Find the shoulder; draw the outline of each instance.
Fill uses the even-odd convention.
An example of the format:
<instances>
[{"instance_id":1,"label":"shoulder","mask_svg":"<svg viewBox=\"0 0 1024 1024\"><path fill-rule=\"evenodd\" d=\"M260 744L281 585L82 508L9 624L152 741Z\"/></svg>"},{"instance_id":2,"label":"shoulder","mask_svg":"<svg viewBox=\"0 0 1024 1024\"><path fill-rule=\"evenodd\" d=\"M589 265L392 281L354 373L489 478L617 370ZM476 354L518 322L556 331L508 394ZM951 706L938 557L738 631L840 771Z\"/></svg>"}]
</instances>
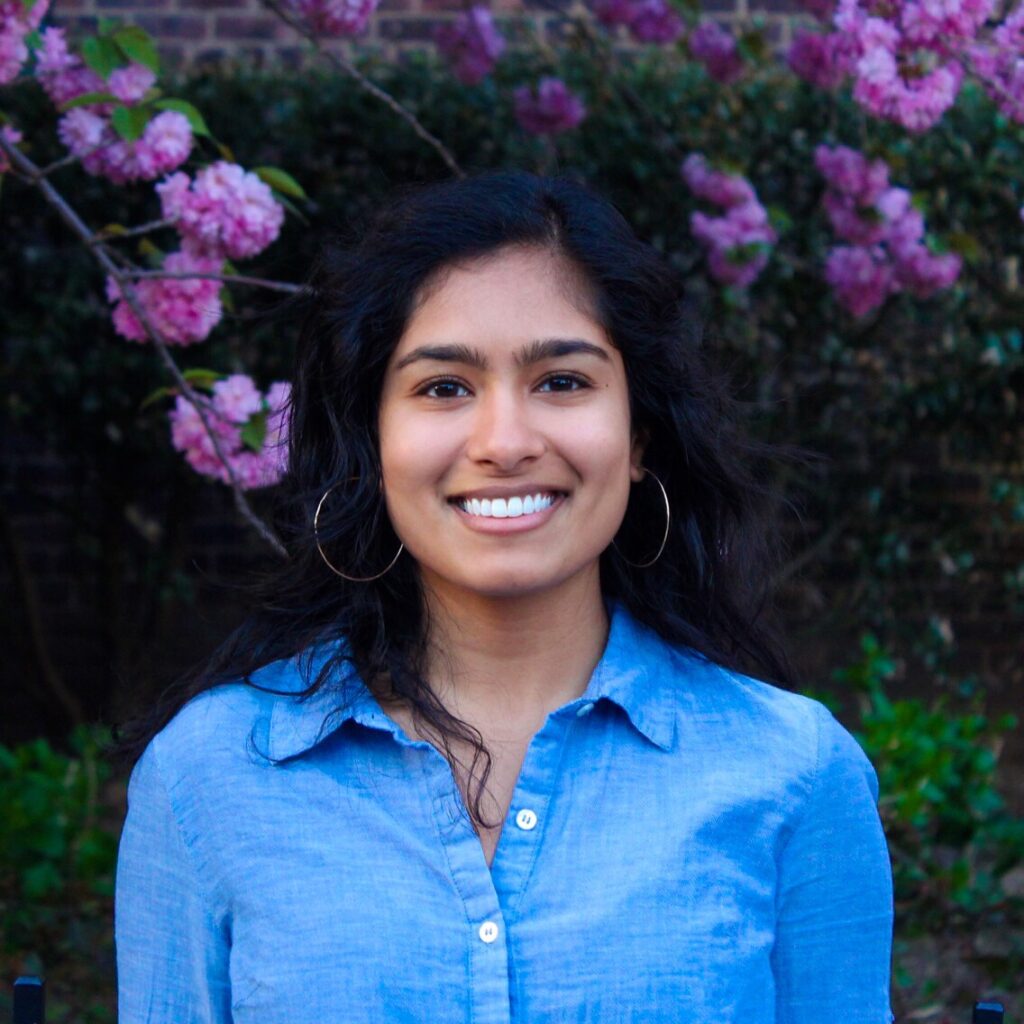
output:
<instances>
[{"instance_id":1,"label":"shoulder","mask_svg":"<svg viewBox=\"0 0 1024 1024\"><path fill-rule=\"evenodd\" d=\"M690 650L665 644L665 655L656 660L656 670L662 674L676 709L679 733L684 739L750 770L786 775L805 795L837 778L862 780L877 799L878 786L877 773L856 739L823 703L810 697L708 661Z\"/></svg>"},{"instance_id":2,"label":"shoulder","mask_svg":"<svg viewBox=\"0 0 1024 1024\"><path fill-rule=\"evenodd\" d=\"M228 784L233 777L265 762L271 721L276 705L306 688L316 675L307 671L306 659L302 655L272 662L251 673L247 679L238 679L215 685L188 700L152 739L133 769L132 776L160 777L173 801L175 790L199 792L205 784Z\"/></svg>"}]
</instances>

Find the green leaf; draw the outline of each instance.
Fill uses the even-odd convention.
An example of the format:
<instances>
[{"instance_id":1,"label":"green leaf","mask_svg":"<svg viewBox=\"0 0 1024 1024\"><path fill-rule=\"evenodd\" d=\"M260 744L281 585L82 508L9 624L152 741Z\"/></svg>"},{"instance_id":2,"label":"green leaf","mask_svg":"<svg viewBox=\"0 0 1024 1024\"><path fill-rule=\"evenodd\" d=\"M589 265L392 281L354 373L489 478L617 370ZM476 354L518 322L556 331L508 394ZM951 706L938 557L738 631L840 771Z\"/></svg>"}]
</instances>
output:
<instances>
[{"instance_id":1,"label":"green leaf","mask_svg":"<svg viewBox=\"0 0 1024 1024\"><path fill-rule=\"evenodd\" d=\"M87 66L105 80L115 70L125 64L121 51L109 38L99 37L87 37L82 44L82 57Z\"/></svg>"},{"instance_id":2,"label":"green leaf","mask_svg":"<svg viewBox=\"0 0 1024 1024\"><path fill-rule=\"evenodd\" d=\"M227 161L232 163L236 162L235 156L231 148L224 144L216 141L217 148L222 158Z\"/></svg>"},{"instance_id":3,"label":"green leaf","mask_svg":"<svg viewBox=\"0 0 1024 1024\"><path fill-rule=\"evenodd\" d=\"M126 57L146 67L155 74L159 74L160 68L160 60L153 39L144 29L136 25L129 25L115 31L112 37L114 42Z\"/></svg>"},{"instance_id":4,"label":"green leaf","mask_svg":"<svg viewBox=\"0 0 1024 1024\"><path fill-rule=\"evenodd\" d=\"M201 113L195 106L184 100L173 98L168 98L157 101L154 105L159 111L170 110L178 112L185 116L194 134L203 136L212 137Z\"/></svg>"},{"instance_id":5,"label":"green leaf","mask_svg":"<svg viewBox=\"0 0 1024 1024\"><path fill-rule=\"evenodd\" d=\"M166 397L177 395L178 393L177 389L167 386L162 386L150 392L139 405L138 410L140 413L156 402Z\"/></svg>"},{"instance_id":6,"label":"green leaf","mask_svg":"<svg viewBox=\"0 0 1024 1024\"><path fill-rule=\"evenodd\" d=\"M241 440L245 446L257 454L262 451L267 428L267 410L262 410L251 416L242 427L240 433Z\"/></svg>"},{"instance_id":7,"label":"green leaf","mask_svg":"<svg viewBox=\"0 0 1024 1024\"><path fill-rule=\"evenodd\" d=\"M276 167L263 166L254 169L254 173L269 186L278 192L299 199L306 199L306 194L299 183L288 172Z\"/></svg>"},{"instance_id":8,"label":"green leaf","mask_svg":"<svg viewBox=\"0 0 1024 1024\"><path fill-rule=\"evenodd\" d=\"M140 238L137 248L138 254L144 258L150 267L157 269L161 267L165 255L163 251L158 247L147 237Z\"/></svg>"},{"instance_id":9,"label":"green leaf","mask_svg":"<svg viewBox=\"0 0 1024 1024\"><path fill-rule=\"evenodd\" d=\"M58 108L62 112L79 107L103 103L116 103L120 102L118 97L108 92L90 92L78 96L72 99L67 101Z\"/></svg>"},{"instance_id":10,"label":"green leaf","mask_svg":"<svg viewBox=\"0 0 1024 1024\"><path fill-rule=\"evenodd\" d=\"M224 374L214 370L203 368L191 368L183 372L183 376L188 383L195 387L205 390L211 390L214 383L224 378Z\"/></svg>"},{"instance_id":11,"label":"green leaf","mask_svg":"<svg viewBox=\"0 0 1024 1024\"><path fill-rule=\"evenodd\" d=\"M108 17L100 17L98 20L97 31L100 36L108 36L115 32L120 27L121 23L119 19Z\"/></svg>"},{"instance_id":12,"label":"green leaf","mask_svg":"<svg viewBox=\"0 0 1024 1024\"><path fill-rule=\"evenodd\" d=\"M111 122L116 132L126 141L132 142L137 140L141 137L146 126L149 122L151 114L149 108L135 106L131 107L119 106L112 111Z\"/></svg>"},{"instance_id":13,"label":"green leaf","mask_svg":"<svg viewBox=\"0 0 1024 1024\"><path fill-rule=\"evenodd\" d=\"M39 29L34 29L24 36L24 42L29 51L35 53L42 45L42 37Z\"/></svg>"}]
</instances>

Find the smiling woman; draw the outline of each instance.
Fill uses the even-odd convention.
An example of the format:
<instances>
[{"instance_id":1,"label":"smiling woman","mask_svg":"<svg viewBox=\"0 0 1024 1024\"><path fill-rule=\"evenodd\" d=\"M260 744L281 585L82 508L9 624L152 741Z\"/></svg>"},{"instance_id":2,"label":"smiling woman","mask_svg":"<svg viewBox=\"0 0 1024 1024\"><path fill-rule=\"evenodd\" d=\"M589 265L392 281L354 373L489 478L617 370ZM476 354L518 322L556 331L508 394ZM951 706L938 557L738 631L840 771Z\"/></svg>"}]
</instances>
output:
<instances>
[{"instance_id":1,"label":"smiling woman","mask_svg":"<svg viewBox=\"0 0 1024 1024\"><path fill-rule=\"evenodd\" d=\"M122 732L122 752L135 761L118 863L116 928L121 1020L319 1024L323 1021L730 1022L749 1024L888 1024L892 891L874 770L853 739L822 705L781 687L794 681L762 616L777 530L755 470L772 449L740 438L731 401L684 313L682 282L664 258L637 237L612 205L575 180L504 172L407 190L325 256L316 271L294 372L289 461L279 521L291 558L257 590L251 616L208 662Z\"/></svg>"}]
</instances>

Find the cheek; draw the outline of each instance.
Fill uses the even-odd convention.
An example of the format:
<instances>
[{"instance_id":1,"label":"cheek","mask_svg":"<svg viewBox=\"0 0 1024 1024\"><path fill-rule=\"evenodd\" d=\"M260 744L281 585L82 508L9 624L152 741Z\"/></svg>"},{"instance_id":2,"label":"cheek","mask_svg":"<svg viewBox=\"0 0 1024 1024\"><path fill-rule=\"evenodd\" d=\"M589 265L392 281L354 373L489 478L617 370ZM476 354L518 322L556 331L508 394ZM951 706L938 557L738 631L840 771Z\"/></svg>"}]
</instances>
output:
<instances>
[{"instance_id":1,"label":"cheek","mask_svg":"<svg viewBox=\"0 0 1024 1024\"><path fill-rule=\"evenodd\" d=\"M436 424L428 429L423 423L398 415L383 415L380 422L380 455L386 493L391 501L413 500L427 488L433 493L439 489L439 484L458 451L457 439L448 431L438 429Z\"/></svg>"}]
</instances>

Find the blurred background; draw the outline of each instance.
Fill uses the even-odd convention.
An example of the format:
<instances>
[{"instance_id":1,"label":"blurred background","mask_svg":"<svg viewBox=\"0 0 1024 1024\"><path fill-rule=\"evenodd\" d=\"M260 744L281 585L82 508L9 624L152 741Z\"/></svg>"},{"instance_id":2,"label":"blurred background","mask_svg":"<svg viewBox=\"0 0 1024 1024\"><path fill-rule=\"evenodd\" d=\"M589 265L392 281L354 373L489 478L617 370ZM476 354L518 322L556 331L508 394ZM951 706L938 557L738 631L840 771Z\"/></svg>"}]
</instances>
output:
<instances>
[{"instance_id":1,"label":"blurred background","mask_svg":"<svg viewBox=\"0 0 1024 1024\"><path fill-rule=\"evenodd\" d=\"M502 167L579 172L685 272L710 353L731 375L752 435L819 453L815 468L768 471L787 500L788 564L775 583L783 628L805 692L826 702L859 739L877 768L898 896L892 1003L898 1021L968 1022L974 999L1000 997L1017 1020L1024 1014L1024 742L1017 716L1024 673L1024 291L1021 286L1024 130L970 83L936 126L919 134L865 115L846 89L813 87L782 59L810 13L789 0L719 0L677 8L689 26L712 20L732 35L743 70L725 79L683 44L654 46L598 21L583 2L498 0L489 8L509 45L486 79L462 82L433 39L465 9L458 0L382 0L362 38L325 44L411 110L466 171ZM276 556L237 513L230 488L197 475L171 445L166 400L145 401L169 381L150 347L116 336L98 265L32 185L7 177L0 193L0 299L4 378L0 491L4 656L0 661L0 957L8 983L23 973L48 977L51 1021L115 1020L111 885L127 780L102 757L110 725L212 649L245 612L237 587ZM451 172L433 148L259 0L56 0L46 23L89 34L111 16L143 27L155 40L172 93L196 105L218 140L245 165L283 167L302 185L278 240L242 272L287 282L302 281L320 241L405 182L442 179ZM826 183L814 164L816 145L844 143L882 158L925 215L930 241L964 261L956 283L923 299L903 291L858 317L838 303L822 269L835 236L821 206ZM749 179L778 238L763 270L748 288L715 280L689 221L701 204L679 175L682 159L695 151ZM211 339L179 353L181 367L251 374L263 386L288 377L296 325L274 293L234 289ZM141 224L158 216L151 185L116 186L71 166L53 179L88 224ZM533 134L514 116L513 89L554 74L587 100L586 118L566 132ZM63 157L53 105L30 81L0 87L0 108L31 133L31 157L40 166ZM258 514L272 509L273 488L247 493Z\"/></svg>"}]
</instances>

